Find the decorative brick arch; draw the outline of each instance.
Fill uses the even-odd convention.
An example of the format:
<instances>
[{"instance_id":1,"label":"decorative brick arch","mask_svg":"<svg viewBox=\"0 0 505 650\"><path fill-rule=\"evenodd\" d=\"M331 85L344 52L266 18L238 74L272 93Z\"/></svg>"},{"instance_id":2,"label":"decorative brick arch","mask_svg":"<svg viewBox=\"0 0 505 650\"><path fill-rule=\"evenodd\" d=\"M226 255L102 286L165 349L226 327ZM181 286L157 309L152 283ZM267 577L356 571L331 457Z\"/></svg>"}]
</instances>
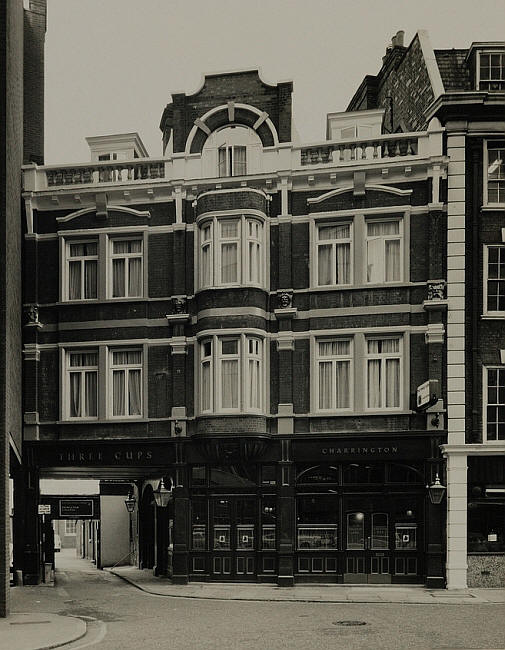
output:
<instances>
[{"instance_id":1,"label":"decorative brick arch","mask_svg":"<svg viewBox=\"0 0 505 650\"><path fill-rule=\"evenodd\" d=\"M259 137L264 147L277 145L279 141L276 129L267 113L247 104L230 102L212 109L196 120L187 138L185 154L201 153L207 139L213 132L226 126L241 125L253 129Z\"/></svg>"}]
</instances>

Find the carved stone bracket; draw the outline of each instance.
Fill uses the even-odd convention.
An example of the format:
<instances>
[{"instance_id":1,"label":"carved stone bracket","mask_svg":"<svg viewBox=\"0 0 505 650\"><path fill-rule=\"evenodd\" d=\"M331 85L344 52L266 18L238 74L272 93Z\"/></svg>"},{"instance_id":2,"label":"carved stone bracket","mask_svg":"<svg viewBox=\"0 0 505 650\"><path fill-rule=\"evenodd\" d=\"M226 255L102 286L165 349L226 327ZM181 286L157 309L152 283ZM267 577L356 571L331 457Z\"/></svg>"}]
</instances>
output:
<instances>
[{"instance_id":1,"label":"carved stone bracket","mask_svg":"<svg viewBox=\"0 0 505 650\"><path fill-rule=\"evenodd\" d=\"M443 310L447 309L446 286L446 280L428 280L427 299L423 303L424 308L427 310Z\"/></svg>"},{"instance_id":2,"label":"carved stone bracket","mask_svg":"<svg viewBox=\"0 0 505 650\"><path fill-rule=\"evenodd\" d=\"M277 294L277 298L279 307L273 311L278 320L286 319L290 319L295 317L297 312L297 308L293 306L293 291L279 291Z\"/></svg>"},{"instance_id":3,"label":"carved stone bracket","mask_svg":"<svg viewBox=\"0 0 505 650\"><path fill-rule=\"evenodd\" d=\"M35 327L39 329L43 327L42 323L39 320L39 315L38 306L34 304L30 304L26 309L26 315L27 321L25 324L26 327Z\"/></svg>"}]
</instances>

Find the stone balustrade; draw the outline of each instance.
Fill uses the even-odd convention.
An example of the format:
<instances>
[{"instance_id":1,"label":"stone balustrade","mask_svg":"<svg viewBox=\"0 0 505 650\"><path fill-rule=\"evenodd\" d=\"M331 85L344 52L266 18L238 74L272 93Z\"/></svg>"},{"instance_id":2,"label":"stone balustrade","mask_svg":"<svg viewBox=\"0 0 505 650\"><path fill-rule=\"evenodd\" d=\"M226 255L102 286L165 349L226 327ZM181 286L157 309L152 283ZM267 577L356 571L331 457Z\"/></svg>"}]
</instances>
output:
<instances>
[{"instance_id":1,"label":"stone balustrade","mask_svg":"<svg viewBox=\"0 0 505 650\"><path fill-rule=\"evenodd\" d=\"M302 147L300 151L301 157L301 166L327 164L337 164L355 161L394 158L404 156L416 156L419 150L418 143L419 138L417 134L408 133L380 136L376 138L360 139L323 143L312 146Z\"/></svg>"},{"instance_id":2,"label":"stone balustrade","mask_svg":"<svg viewBox=\"0 0 505 650\"><path fill-rule=\"evenodd\" d=\"M165 162L158 160L140 160L123 162L117 161L96 163L92 164L60 167L46 167L45 171L47 182L47 187L108 183L122 183L134 181L161 179L165 178Z\"/></svg>"}]
</instances>

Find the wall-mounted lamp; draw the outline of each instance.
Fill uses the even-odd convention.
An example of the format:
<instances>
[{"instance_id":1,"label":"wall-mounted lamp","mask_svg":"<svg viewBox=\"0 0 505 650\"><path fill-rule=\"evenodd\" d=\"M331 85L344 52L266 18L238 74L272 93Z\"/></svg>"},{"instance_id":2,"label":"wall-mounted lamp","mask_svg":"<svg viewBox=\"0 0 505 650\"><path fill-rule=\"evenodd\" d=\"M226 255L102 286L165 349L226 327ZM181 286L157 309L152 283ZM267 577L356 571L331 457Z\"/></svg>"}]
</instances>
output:
<instances>
[{"instance_id":1,"label":"wall-mounted lamp","mask_svg":"<svg viewBox=\"0 0 505 650\"><path fill-rule=\"evenodd\" d=\"M167 489L164 482L164 478L162 478L159 485L157 489L153 491L155 502L158 507L166 507L171 499L172 493L172 484L171 489Z\"/></svg>"},{"instance_id":2,"label":"wall-mounted lamp","mask_svg":"<svg viewBox=\"0 0 505 650\"><path fill-rule=\"evenodd\" d=\"M128 512L131 513L134 511L136 503L136 499L134 494L132 490L131 489L124 503Z\"/></svg>"},{"instance_id":3,"label":"wall-mounted lamp","mask_svg":"<svg viewBox=\"0 0 505 650\"><path fill-rule=\"evenodd\" d=\"M440 483L438 472L435 477L435 481L432 485L428 486L428 491L431 503L436 505L441 503L446 490L446 487Z\"/></svg>"}]
</instances>

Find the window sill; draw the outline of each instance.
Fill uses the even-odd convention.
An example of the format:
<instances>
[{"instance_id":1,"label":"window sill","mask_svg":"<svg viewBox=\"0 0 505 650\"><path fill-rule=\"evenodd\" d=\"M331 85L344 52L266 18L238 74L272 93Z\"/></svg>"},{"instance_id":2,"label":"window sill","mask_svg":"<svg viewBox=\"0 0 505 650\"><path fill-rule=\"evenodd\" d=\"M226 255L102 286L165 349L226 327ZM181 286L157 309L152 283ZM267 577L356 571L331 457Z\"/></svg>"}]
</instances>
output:
<instances>
[{"instance_id":1,"label":"window sill","mask_svg":"<svg viewBox=\"0 0 505 650\"><path fill-rule=\"evenodd\" d=\"M71 301L69 300L59 301L54 304L57 306L80 305L92 305L108 303L127 302L138 302L147 300L147 297L134 297L130 298L126 297L119 297L117 298L91 299L87 300L79 300Z\"/></svg>"},{"instance_id":2,"label":"window sill","mask_svg":"<svg viewBox=\"0 0 505 650\"><path fill-rule=\"evenodd\" d=\"M258 284L249 284L245 283L243 284L238 282L224 285L217 285L201 287L197 288L196 293L207 291L223 290L232 289L246 289L250 288L263 290L264 291L269 291L264 285Z\"/></svg>"},{"instance_id":3,"label":"window sill","mask_svg":"<svg viewBox=\"0 0 505 650\"><path fill-rule=\"evenodd\" d=\"M336 411L325 413L319 412L310 412L306 414L294 414L294 417L326 418L331 417L359 417L383 415L411 415L415 412L411 410L393 409L384 409L382 410L359 411L351 410L344 412L343 411L335 412Z\"/></svg>"},{"instance_id":4,"label":"window sill","mask_svg":"<svg viewBox=\"0 0 505 650\"><path fill-rule=\"evenodd\" d=\"M481 319L486 320L504 320L505 318L505 312L489 312L487 313L481 314Z\"/></svg>"},{"instance_id":5,"label":"window sill","mask_svg":"<svg viewBox=\"0 0 505 650\"><path fill-rule=\"evenodd\" d=\"M503 203L498 203L496 204L488 204L481 206L481 211L485 212L500 211L505 211L505 204Z\"/></svg>"},{"instance_id":6,"label":"window sill","mask_svg":"<svg viewBox=\"0 0 505 650\"><path fill-rule=\"evenodd\" d=\"M91 424L101 425L115 423L113 424L127 423L131 422L136 423L146 423L151 421L141 416L137 417L121 417L105 419L67 419L55 421L57 425L76 424ZM167 417L167 422L169 419Z\"/></svg>"},{"instance_id":7,"label":"window sill","mask_svg":"<svg viewBox=\"0 0 505 650\"><path fill-rule=\"evenodd\" d=\"M311 286L306 289L294 289L293 292L296 293L311 291L316 291L320 292L331 291L361 290L370 289L399 288L408 288L420 286L427 286L427 281L419 282L399 281L397 282L387 282L376 284L357 284Z\"/></svg>"}]
</instances>

